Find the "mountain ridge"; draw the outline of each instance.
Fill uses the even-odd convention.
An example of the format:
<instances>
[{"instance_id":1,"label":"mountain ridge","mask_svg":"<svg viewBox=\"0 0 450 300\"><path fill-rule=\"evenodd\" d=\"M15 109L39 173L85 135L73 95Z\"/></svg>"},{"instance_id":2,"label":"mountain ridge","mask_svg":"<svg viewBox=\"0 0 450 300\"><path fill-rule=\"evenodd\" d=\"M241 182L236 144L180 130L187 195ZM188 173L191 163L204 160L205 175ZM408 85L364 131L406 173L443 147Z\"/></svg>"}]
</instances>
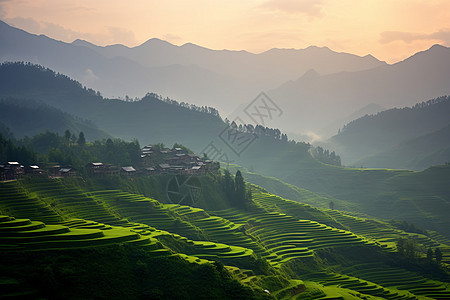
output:
<instances>
[{"instance_id":1,"label":"mountain ridge","mask_svg":"<svg viewBox=\"0 0 450 300\"><path fill-rule=\"evenodd\" d=\"M59 48L65 48L62 52L54 43L36 35L24 34L15 36L10 26L2 22L0 26L4 32L9 31L10 39L2 40L3 45L11 44L11 38L21 40L21 47L0 47L0 60L23 60L41 64L68 75L110 97L129 95L132 97L141 96L150 91L165 95L171 98L184 99L194 104L214 106L226 113L233 111L241 103L250 101L261 92L277 86L288 80L296 78L312 67L322 74L331 73L343 70L357 70L370 68L385 63L349 54L339 53L310 46L304 50L284 50L268 51L258 54L243 51L223 50L213 50L192 44L176 46L162 40L152 39L138 46L130 48L118 45L102 47L77 40L71 44L60 42ZM203 69L200 75L182 67L196 65ZM179 63L181 70L175 73L164 67ZM121 63L111 59L115 57L122 57ZM153 67L164 68L164 73L159 75L160 70ZM78 65L71 65L69 61L77 61ZM41 48L46 50L42 53L35 50ZM156 43L162 47L150 47Z\"/></svg>"}]
</instances>

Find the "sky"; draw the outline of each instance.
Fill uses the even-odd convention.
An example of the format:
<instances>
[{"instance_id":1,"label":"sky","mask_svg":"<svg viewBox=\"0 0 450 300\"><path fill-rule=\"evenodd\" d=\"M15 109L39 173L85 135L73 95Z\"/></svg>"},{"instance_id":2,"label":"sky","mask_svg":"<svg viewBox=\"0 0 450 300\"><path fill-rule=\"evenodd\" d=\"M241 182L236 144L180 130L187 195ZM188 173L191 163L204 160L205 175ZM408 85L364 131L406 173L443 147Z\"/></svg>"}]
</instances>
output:
<instances>
[{"instance_id":1,"label":"sky","mask_svg":"<svg viewBox=\"0 0 450 300\"><path fill-rule=\"evenodd\" d=\"M256 54L274 48L291 48L302 49L312 45L321 47L325 46L335 51L346 52L363 56L369 54L393 64L435 44L450 46L450 1L446 0L228 0L224 1L210 0L126 0L0 0L0 19L11 25L35 34L44 34L52 38L68 42L78 39L83 39L98 45L124 44L130 47L136 46L151 38L159 38L180 46L189 42L212 49L246 50Z\"/></svg>"}]
</instances>

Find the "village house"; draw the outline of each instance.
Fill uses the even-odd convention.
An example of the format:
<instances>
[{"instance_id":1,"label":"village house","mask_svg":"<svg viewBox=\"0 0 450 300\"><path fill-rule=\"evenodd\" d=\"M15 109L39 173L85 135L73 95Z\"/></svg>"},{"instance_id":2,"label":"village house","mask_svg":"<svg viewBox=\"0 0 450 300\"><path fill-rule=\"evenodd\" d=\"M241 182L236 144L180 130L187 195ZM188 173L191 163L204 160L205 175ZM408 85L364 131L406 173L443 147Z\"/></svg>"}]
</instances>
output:
<instances>
[{"instance_id":1,"label":"village house","mask_svg":"<svg viewBox=\"0 0 450 300\"><path fill-rule=\"evenodd\" d=\"M7 162L7 163L0 165L0 180L4 181L7 180L12 180L20 178L24 173L24 166L22 165L18 162L12 161Z\"/></svg>"},{"instance_id":2,"label":"village house","mask_svg":"<svg viewBox=\"0 0 450 300\"><path fill-rule=\"evenodd\" d=\"M72 178L77 176L78 175L76 170L75 169L70 167L65 167L67 168L60 168L58 171L58 176L56 177Z\"/></svg>"},{"instance_id":3,"label":"village house","mask_svg":"<svg viewBox=\"0 0 450 300\"><path fill-rule=\"evenodd\" d=\"M87 164L85 167L88 174L91 175L95 176L100 175L118 175L119 173L119 168L115 166L107 164L104 164L100 162L94 162Z\"/></svg>"},{"instance_id":4,"label":"village house","mask_svg":"<svg viewBox=\"0 0 450 300\"><path fill-rule=\"evenodd\" d=\"M127 167L122 167L120 171L123 174L128 175L126 176L131 176L136 174L136 169L134 167L130 166L125 166Z\"/></svg>"},{"instance_id":5,"label":"village house","mask_svg":"<svg viewBox=\"0 0 450 300\"><path fill-rule=\"evenodd\" d=\"M149 145L142 148L141 153L142 165L146 168L155 168L151 170L146 170L145 174L185 174L196 175L205 174L210 171L214 171L215 168L218 169L211 160L203 160L197 154L188 153L185 149L178 147L172 149L168 148L163 148L158 151L155 151L155 147Z\"/></svg>"},{"instance_id":6,"label":"village house","mask_svg":"<svg viewBox=\"0 0 450 300\"><path fill-rule=\"evenodd\" d=\"M30 165L25 168L25 174L35 176L41 176L46 175L46 172L38 166L36 165Z\"/></svg>"}]
</instances>

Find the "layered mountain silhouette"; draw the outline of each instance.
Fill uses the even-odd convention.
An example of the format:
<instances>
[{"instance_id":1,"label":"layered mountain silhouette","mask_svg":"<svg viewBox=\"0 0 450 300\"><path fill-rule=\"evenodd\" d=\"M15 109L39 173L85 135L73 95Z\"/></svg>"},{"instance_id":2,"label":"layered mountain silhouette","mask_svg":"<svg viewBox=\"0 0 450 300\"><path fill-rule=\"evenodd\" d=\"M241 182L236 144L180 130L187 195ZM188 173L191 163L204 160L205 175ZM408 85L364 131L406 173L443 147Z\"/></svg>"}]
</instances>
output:
<instances>
[{"instance_id":1,"label":"layered mountain silhouette","mask_svg":"<svg viewBox=\"0 0 450 300\"><path fill-rule=\"evenodd\" d=\"M337 53L325 47L321 48L312 46L302 50L288 49L273 49L256 55L245 51L213 50L188 43L182 46L176 46L158 39L151 39L139 46L130 48L120 45L102 47L80 40L69 43L60 42L47 37L34 35L0 22L0 61L28 61L42 65L69 76L94 89L99 90L108 97L142 96L149 91L190 103L217 107L226 115L239 107L240 104L251 102L259 92L273 89L287 81L297 78L312 68L320 74L330 74L343 71L353 72L386 65L370 55L362 57L346 53Z\"/></svg>"},{"instance_id":2,"label":"layered mountain silhouette","mask_svg":"<svg viewBox=\"0 0 450 300\"><path fill-rule=\"evenodd\" d=\"M340 133L330 139L326 145L338 151L346 164L368 167L423 169L434 164L442 164L450 161L450 141L449 137L450 131L450 97L445 96L400 109L392 109L371 115L367 115L351 122L344 126Z\"/></svg>"},{"instance_id":3,"label":"layered mountain silhouette","mask_svg":"<svg viewBox=\"0 0 450 300\"><path fill-rule=\"evenodd\" d=\"M242 51L212 50L189 43L180 47L158 39L151 39L141 45L131 48L121 45L101 47L82 40L66 43L43 36L34 35L0 22L0 61L31 61L65 74L89 87L100 91L107 96L142 96L150 92L202 106L206 105L219 108L223 117L243 117L245 108L261 90L265 90L282 111L281 116L263 125L278 128L285 132L292 133L291 137L310 137L325 138L335 135L340 128L354 119L379 112L383 108L402 107L450 93L450 48L436 45L401 62L389 65L369 55L364 57L343 53L337 53L325 47L309 47L305 49L274 49L258 54ZM4 91L11 87L4 80L3 95L19 98L28 97L39 100L75 115L98 122L99 126L114 135L129 138L129 128L135 128L134 136L145 141L149 138L142 121L137 121L138 114L145 118L159 118L153 111L146 113L146 109L118 109L125 104L117 100L106 100L86 89L81 89L62 97L68 90L48 88L44 97L30 87L24 92L16 88L11 94ZM413 135L404 134L401 140L395 138L396 144L380 144L359 154L352 153L338 145L334 149L343 157L344 162L365 164L361 159L386 151L400 143L439 130L446 124L425 132L418 131ZM219 121L207 135L213 137L223 124ZM113 120L126 120L128 126L123 126ZM169 126L182 127L176 119ZM162 132L152 137L165 140ZM354 150L350 144L362 142L356 139L347 146Z\"/></svg>"},{"instance_id":4,"label":"layered mountain silhouette","mask_svg":"<svg viewBox=\"0 0 450 300\"><path fill-rule=\"evenodd\" d=\"M386 65L358 72L343 72L319 76L310 76L306 74L295 81L288 82L280 87L269 92L273 99L277 99L279 106L285 108L286 114L274 125L284 129L294 123L298 130L313 131L326 137L337 133L338 128L334 128L334 132L330 130L329 125L370 103L374 103L387 108L409 106L419 102L445 95L450 93L450 48L436 45L427 50L419 53L403 61L392 65ZM344 123L338 127L343 127Z\"/></svg>"}]
</instances>

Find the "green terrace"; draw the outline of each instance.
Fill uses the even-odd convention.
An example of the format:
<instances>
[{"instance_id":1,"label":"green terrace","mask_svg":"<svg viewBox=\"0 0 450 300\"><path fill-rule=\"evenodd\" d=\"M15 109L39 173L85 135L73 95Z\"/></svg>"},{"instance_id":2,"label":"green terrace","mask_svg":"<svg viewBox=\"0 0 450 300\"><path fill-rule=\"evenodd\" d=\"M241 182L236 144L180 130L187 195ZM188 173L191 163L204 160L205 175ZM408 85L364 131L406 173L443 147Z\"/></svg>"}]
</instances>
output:
<instances>
[{"instance_id":1,"label":"green terrace","mask_svg":"<svg viewBox=\"0 0 450 300\"><path fill-rule=\"evenodd\" d=\"M12 215L19 218L30 218L42 221L51 224L62 222L63 218L55 212L53 208L48 204L42 201L35 196L28 193L15 182L2 182L0 185L0 211L4 214Z\"/></svg>"},{"instance_id":2,"label":"green terrace","mask_svg":"<svg viewBox=\"0 0 450 300\"><path fill-rule=\"evenodd\" d=\"M316 272L304 276L304 280L308 280L316 282L321 284L325 286L330 286L347 289L351 290L356 291L363 295L368 295L378 297L384 299L418 299L416 296L408 292L391 289L386 288L374 283L354 277L340 274L336 273L326 272ZM364 299L363 297L360 298Z\"/></svg>"},{"instance_id":3,"label":"green terrace","mask_svg":"<svg viewBox=\"0 0 450 300\"><path fill-rule=\"evenodd\" d=\"M61 249L72 248L91 247L122 243L127 243L137 245L142 245L155 250L162 247L158 242L147 237L143 237L127 229L118 227L111 227L103 229L70 228L63 225L46 225L42 222L38 221L31 221L28 219L17 219L7 216L0 216L0 249L6 251L16 250L33 251L47 249Z\"/></svg>"},{"instance_id":4,"label":"green terrace","mask_svg":"<svg viewBox=\"0 0 450 300\"><path fill-rule=\"evenodd\" d=\"M46 203L51 206L54 211L67 219L74 218L79 218L93 220L95 221L112 225L121 225L127 222L125 220L121 219L120 216L115 215L101 204L97 202L80 189L69 185L64 184L64 181L56 179L52 180L35 180L25 183L19 181L17 184L22 186L29 194L34 195L41 201Z\"/></svg>"},{"instance_id":5,"label":"green terrace","mask_svg":"<svg viewBox=\"0 0 450 300\"><path fill-rule=\"evenodd\" d=\"M142 244L149 239L171 234L163 231L168 230L179 234L173 234L180 240L184 240L184 243L192 245L186 254L196 255L196 257L222 261L226 263L230 263L250 257L254 260L253 250L242 247L210 242L192 241L179 235L186 234L195 237L202 236L201 230L193 226L188 222L182 221L170 205L164 205L155 200L138 195L117 191L101 191L93 193L84 193L80 190L75 188L65 188L61 182L57 180L38 183L34 182L26 185L28 193L33 193L39 197L30 199L30 203L39 202L42 198L52 203L51 208L65 215L68 220L63 222L61 217L60 225L45 225L41 222L27 220L11 222L11 226L16 223L24 226L15 228L5 227L1 230L11 229L15 232L21 230L18 236L29 235L39 231L44 237L33 237L34 241L40 240L42 243L33 243L34 247L51 248L82 247L86 245L125 241L134 244ZM31 248L32 238L24 240L11 236L8 241L17 241L14 247L5 240L4 247L8 249L13 249L23 245L25 241L29 241ZM243 244L251 244L251 240L241 233L236 235L244 240ZM205 217L209 217L202 209L195 211ZM126 216L131 222L120 218L120 214ZM154 249L162 253L169 251L166 249ZM21 205L13 202L10 206L14 208ZM49 233L62 233L56 237ZM32 233L22 231L34 229ZM96 221L89 221L84 219L91 218ZM147 236L140 241L139 236ZM17 188L17 184L13 183L12 187ZM1 204L5 203L3 198ZM120 227L111 225L120 225Z\"/></svg>"},{"instance_id":6,"label":"green terrace","mask_svg":"<svg viewBox=\"0 0 450 300\"><path fill-rule=\"evenodd\" d=\"M265 247L270 255L264 256L274 265L278 265L292 260L290 259L311 257L315 249L356 245L373 245L373 244L358 236L350 232L334 228L314 221L306 220L298 220L288 215L272 212L247 212L234 209L213 212L216 214L231 221L246 224L247 228L246 233L254 238L257 242Z\"/></svg>"},{"instance_id":7,"label":"green terrace","mask_svg":"<svg viewBox=\"0 0 450 300\"><path fill-rule=\"evenodd\" d=\"M127 228L107 225L91 221L76 219L65 222L61 225L46 225L39 221L31 221L27 219L17 219L7 216L0 216L0 239L1 243L0 250L7 251L30 251L54 249L67 249L92 247L122 243L138 246L150 251L157 256L166 255L172 255L171 251L163 247L158 240L167 241L167 237L179 244L183 244L182 248L186 251L184 258L190 262L203 263L208 261L219 260L225 263L234 263L240 260L249 260L248 265L254 262L255 257L252 250L240 247L205 241L193 241L179 235L173 234L143 225L135 224L131 227Z\"/></svg>"},{"instance_id":8,"label":"green terrace","mask_svg":"<svg viewBox=\"0 0 450 300\"><path fill-rule=\"evenodd\" d=\"M264 255L266 252L264 248L244 233L244 224L236 224L224 218L209 215L202 209L189 207L176 204L167 204L166 207L180 215L186 216L189 222L199 228L209 236L210 240L251 249L259 255Z\"/></svg>"},{"instance_id":9,"label":"green terrace","mask_svg":"<svg viewBox=\"0 0 450 300\"><path fill-rule=\"evenodd\" d=\"M263 274L261 262L274 273L286 271L297 263L308 265L318 264L322 254L353 249L367 253L378 250L386 255L396 255L395 241L401 237L413 238L422 247L441 248L445 262L449 260L450 248L443 242L449 242L439 234L431 232L429 236L404 232L385 222L328 209L318 209L263 192L254 192L253 197L256 206L249 210L232 208L213 211L177 204L164 204L151 198L118 190L106 190L88 191L74 185L74 181L58 180L9 181L0 185L0 209L4 216L0 216L0 251L7 252L86 248L120 244L132 245L148 252L151 257L179 257L195 265L221 261L231 273L242 282L252 286L271 286L271 293L279 299L421 299L425 298L450 299L450 292L444 283L426 278L401 268L380 264L336 265L326 272L318 265L313 269L308 269L296 279L286 277L280 281ZM42 221L45 217L54 221L48 224ZM26 212L33 216L32 221L25 216ZM257 260L264 257L269 264ZM31 209L22 211L23 204ZM14 284L8 287L14 291ZM359 248L341 248L356 246ZM8 217L5 212L12 212Z\"/></svg>"},{"instance_id":10,"label":"green terrace","mask_svg":"<svg viewBox=\"0 0 450 300\"><path fill-rule=\"evenodd\" d=\"M421 296L438 299L450 299L450 289L447 284L438 281L425 278L413 272L401 268L397 268L379 263L367 263L369 264L357 265L343 270L344 272L375 283L391 288L408 291L417 296Z\"/></svg>"},{"instance_id":11,"label":"green terrace","mask_svg":"<svg viewBox=\"0 0 450 300\"><path fill-rule=\"evenodd\" d=\"M206 237L201 230L197 228L172 211L165 205L153 199L145 197L141 195L133 194L116 190L108 190L106 191L101 191L91 192L90 195L95 201L106 205L110 211L113 211L117 214L125 217L130 221L145 224L159 229L164 230L194 239L201 239Z\"/></svg>"},{"instance_id":12,"label":"green terrace","mask_svg":"<svg viewBox=\"0 0 450 300\"><path fill-rule=\"evenodd\" d=\"M334 227L342 229L346 229L340 224L331 216L325 212L321 209L313 207L310 205L282 198L282 197L268 193L262 192L255 188L254 189L255 191L252 196L254 202L255 202L261 207L268 211L274 211L284 213L300 219L305 219L314 221Z\"/></svg>"},{"instance_id":13,"label":"green terrace","mask_svg":"<svg viewBox=\"0 0 450 300\"><path fill-rule=\"evenodd\" d=\"M440 247L443 253L443 261L446 262L450 261L450 249L449 245L450 241L436 232L432 232L429 236L422 234L405 232L396 228L387 222L375 219L356 216L353 214L331 209L319 209L310 207L309 205L290 200L271 194L257 191L253 196L254 201L263 208L270 211L281 211L293 216L300 218L307 217L314 217L314 220L320 223L321 220L328 225L335 224L356 234L362 236L389 251L396 251L396 242L401 238L407 238L415 240L417 243L427 248L433 248Z\"/></svg>"},{"instance_id":14,"label":"green terrace","mask_svg":"<svg viewBox=\"0 0 450 300\"><path fill-rule=\"evenodd\" d=\"M392 251L397 251L396 242L401 238L406 238L414 240L416 243L424 248L430 248L434 249L438 247L440 248L443 254L443 262L448 263L450 262L450 241L438 233L431 231L427 236L423 234L405 232L394 227L388 223L377 220L358 217L349 214L334 210L325 210L339 222L347 227L353 232L364 236L368 238L372 238L379 244L385 247L385 249Z\"/></svg>"}]
</instances>

